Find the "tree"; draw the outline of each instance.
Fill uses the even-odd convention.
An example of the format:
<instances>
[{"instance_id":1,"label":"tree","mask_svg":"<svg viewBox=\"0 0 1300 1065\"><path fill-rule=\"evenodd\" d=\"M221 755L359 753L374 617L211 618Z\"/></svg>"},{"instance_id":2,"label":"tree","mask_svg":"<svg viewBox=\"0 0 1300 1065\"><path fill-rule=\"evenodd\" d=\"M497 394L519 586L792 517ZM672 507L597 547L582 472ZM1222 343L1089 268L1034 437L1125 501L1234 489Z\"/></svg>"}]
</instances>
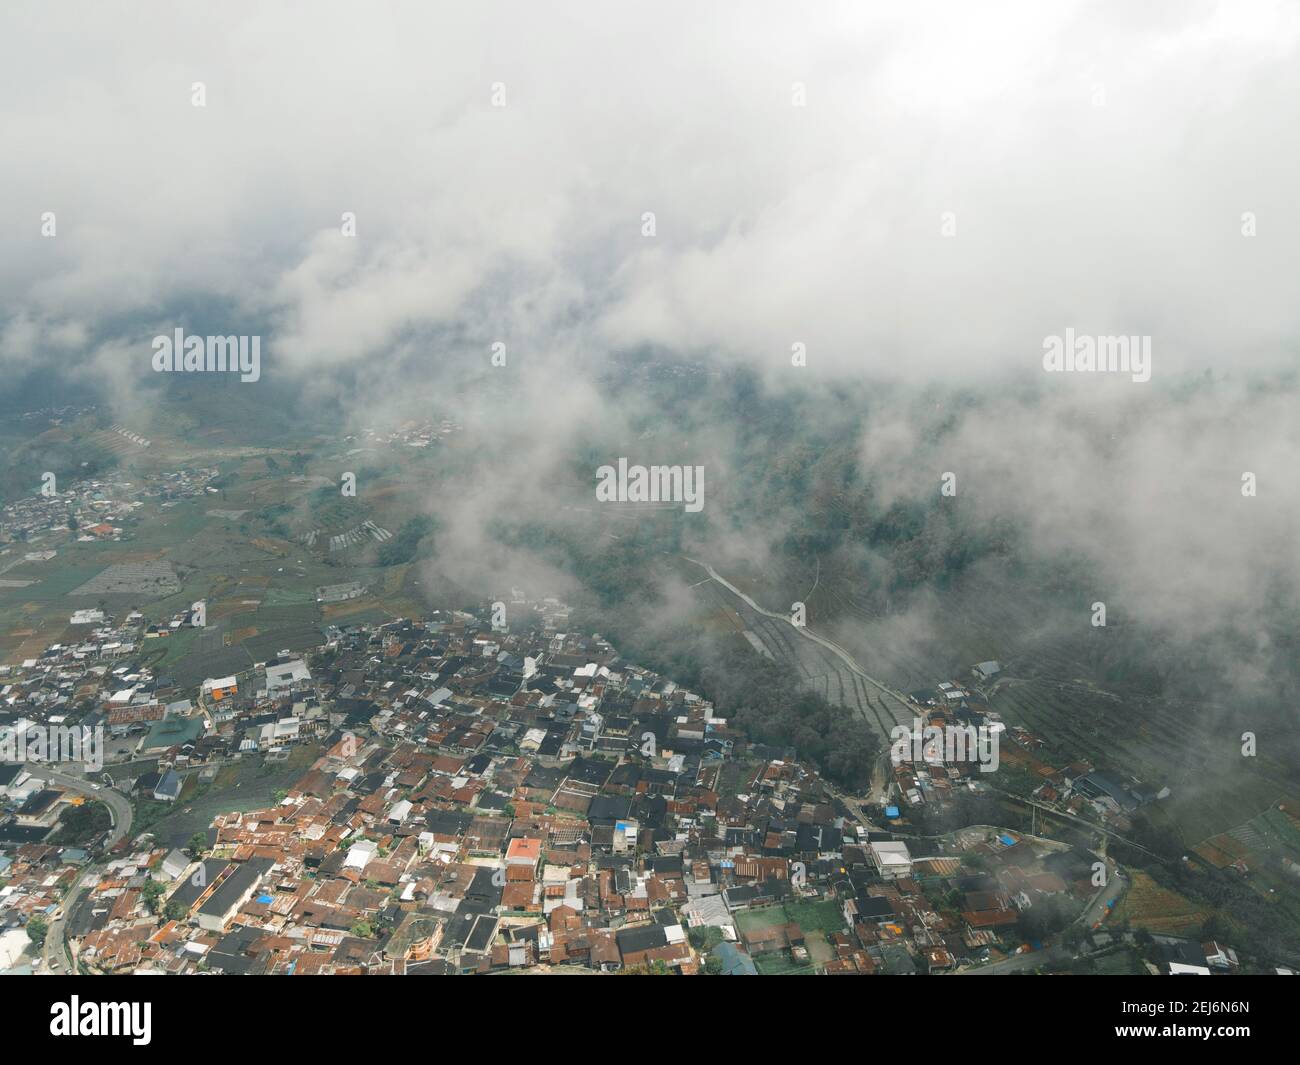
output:
<instances>
[{"instance_id":1,"label":"tree","mask_svg":"<svg viewBox=\"0 0 1300 1065\"><path fill-rule=\"evenodd\" d=\"M189 909L185 903L177 899L171 899L166 904L164 910L164 914L167 919L174 921L183 921L188 917Z\"/></svg>"},{"instance_id":2,"label":"tree","mask_svg":"<svg viewBox=\"0 0 1300 1065\"><path fill-rule=\"evenodd\" d=\"M708 953L723 940L722 930L714 926L700 926L689 930L687 934L691 945L698 951L702 953Z\"/></svg>"},{"instance_id":3,"label":"tree","mask_svg":"<svg viewBox=\"0 0 1300 1065\"><path fill-rule=\"evenodd\" d=\"M76 807L68 808L62 816L57 834L55 838L60 844L79 844L87 842L98 833L105 831L112 825L111 816L107 808L100 802L88 802Z\"/></svg>"},{"instance_id":4,"label":"tree","mask_svg":"<svg viewBox=\"0 0 1300 1065\"><path fill-rule=\"evenodd\" d=\"M618 975L670 975L670 970L666 964L659 959L649 963L627 966L618 971Z\"/></svg>"},{"instance_id":5,"label":"tree","mask_svg":"<svg viewBox=\"0 0 1300 1065\"><path fill-rule=\"evenodd\" d=\"M1061 896L1043 896L1021 915L1020 930L1030 940L1044 939L1067 927L1073 916L1071 906Z\"/></svg>"},{"instance_id":6,"label":"tree","mask_svg":"<svg viewBox=\"0 0 1300 1065\"><path fill-rule=\"evenodd\" d=\"M26 930L29 939L33 945L39 948L43 946L48 932L48 925L44 918L38 915L34 915L27 921Z\"/></svg>"},{"instance_id":7,"label":"tree","mask_svg":"<svg viewBox=\"0 0 1300 1065\"><path fill-rule=\"evenodd\" d=\"M142 900L150 913L157 914L161 898L165 890L161 883L150 878L145 884L142 890Z\"/></svg>"},{"instance_id":8,"label":"tree","mask_svg":"<svg viewBox=\"0 0 1300 1065\"><path fill-rule=\"evenodd\" d=\"M195 832L190 838L185 848L186 852L192 859L197 860L208 848L208 841L207 834L203 832Z\"/></svg>"},{"instance_id":9,"label":"tree","mask_svg":"<svg viewBox=\"0 0 1300 1065\"><path fill-rule=\"evenodd\" d=\"M421 542L426 535L436 531L436 523L430 516L418 515L406 521L397 534L379 548L377 555L379 566L390 566L402 564L410 561L414 558Z\"/></svg>"}]
</instances>

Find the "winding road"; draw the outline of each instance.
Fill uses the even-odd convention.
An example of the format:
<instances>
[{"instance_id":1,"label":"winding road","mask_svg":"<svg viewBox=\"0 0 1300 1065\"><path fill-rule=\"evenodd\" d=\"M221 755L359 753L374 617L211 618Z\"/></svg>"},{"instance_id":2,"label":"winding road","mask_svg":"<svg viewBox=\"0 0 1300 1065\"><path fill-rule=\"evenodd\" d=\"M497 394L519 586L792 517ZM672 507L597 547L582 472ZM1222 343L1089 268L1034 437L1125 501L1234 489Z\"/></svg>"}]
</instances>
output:
<instances>
[{"instance_id":1,"label":"winding road","mask_svg":"<svg viewBox=\"0 0 1300 1065\"><path fill-rule=\"evenodd\" d=\"M806 626L796 626L788 616L766 610L715 570L711 564L684 556L686 561L705 569L711 581L740 603L728 603L775 659L793 665L802 678L830 701L857 711L888 742L892 728L901 725L911 728L917 715L904 696L864 670L848 651L833 641L814 632Z\"/></svg>"},{"instance_id":2,"label":"winding road","mask_svg":"<svg viewBox=\"0 0 1300 1065\"><path fill-rule=\"evenodd\" d=\"M112 820L112 828L103 846L104 852L108 852L128 834L133 818L131 803L120 793L102 785L96 786L81 778L41 767L41 772L50 782L104 804L109 809ZM44 971L51 973L51 961L57 961L65 972L75 972L73 961L66 948L66 923L88 884L93 883L100 869L99 864L92 864L81 870L65 895L57 917L50 922L43 950Z\"/></svg>"}]
</instances>

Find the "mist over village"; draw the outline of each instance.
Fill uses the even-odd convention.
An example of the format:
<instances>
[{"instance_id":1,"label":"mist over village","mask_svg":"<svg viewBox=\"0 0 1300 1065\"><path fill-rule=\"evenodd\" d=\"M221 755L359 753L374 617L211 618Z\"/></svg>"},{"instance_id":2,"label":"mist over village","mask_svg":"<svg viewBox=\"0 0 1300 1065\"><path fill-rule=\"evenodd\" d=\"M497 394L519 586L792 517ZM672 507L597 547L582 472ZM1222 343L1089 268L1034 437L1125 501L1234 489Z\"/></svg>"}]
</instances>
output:
<instances>
[{"instance_id":1,"label":"mist over village","mask_svg":"<svg viewBox=\"0 0 1300 1065\"><path fill-rule=\"evenodd\" d=\"M1176 987L1139 977L1300 973L1300 511L1296 272L1300 10L1286 3L677 4L130 5L58 0L0 10L0 137L7 148L0 226L0 975L86 977L75 985L22 982L41 1036L166 1047L243 986L220 982L203 1009L185 985L90 982L100 976L1107 975L1109 981L1015 984L1037 1026L1069 998L1085 1045L1108 1038L1250 1039L1282 1001L1255 982ZM361 1016L394 986L332 982L286 992L295 1006ZM993 987L928 983L938 1008L996 1010Z\"/></svg>"}]
</instances>

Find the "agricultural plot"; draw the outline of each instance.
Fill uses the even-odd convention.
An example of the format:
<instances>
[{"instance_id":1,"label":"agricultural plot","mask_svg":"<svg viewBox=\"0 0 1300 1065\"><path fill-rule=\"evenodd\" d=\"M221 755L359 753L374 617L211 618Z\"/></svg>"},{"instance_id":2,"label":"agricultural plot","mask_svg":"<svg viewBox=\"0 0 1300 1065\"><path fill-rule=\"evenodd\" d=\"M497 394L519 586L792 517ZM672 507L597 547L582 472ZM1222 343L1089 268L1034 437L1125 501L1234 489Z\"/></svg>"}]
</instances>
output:
<instances>
[{"instance_id":1,"label":"agricultural plot","mask_svg":"<svg viewBox=\"0 0 1300 1065\"><path fill-rule=\"evenodd\" d=\"M33 582L22 588L0 588L0 601L11 602L22 600L51 600L65 596L103 571L105 565L92 562L74 563L65 549L60 549L63 553L55 563L21 563L5 570L5 577L14 580L24 580Z\"/></svg>"},{"instance_id":2,"label":"agricultural plot","mask_svg":"<svg viewBox=\"0 0 1300 1065\"><path fill-rule=\"evenodd\" d=\"M313 603L301 603L303 604L263 605L254 612L254 623L259 630L266 632L278 629L299 629L315 625L320 620L320 609Z\"/></svg>"},{"instance_id":3,"label":"agricultural plot","mask_svg":"<svg viewBox=\"0 0 1300 1065\"><path fill-rule=\"evenodd\" d=\"M167 636L145 642L145 650L159 655L157 662L159 666L168 666L179 661L192 652L199 633L198 629L186 627L179 629Z\"/></svg>"},{"instance_id":4,"label":"agricultural plot","mask_svg":"<svg viewBox=\"0 0 1300 1065\"><path fill-rule=\"evenodd\" d=\"M380 527L372 520L368 520L340 534L329 535L328 548L331 553L362 545L369 542L382 543L392 539L392 532ZM316 542L317 532L313 531L309 536L309 546Z\"/></svg>"},{"instance_id":5,"label":"agricultural plot","mask_svg":"<svg viewBox=\"0 0 1300 1065\"><path fill-rule=\"evenodd\" d=\"M1247 861L1250 856L1250 848L1227 832L1206 840L1193 849L1195 854L1213 867L1220 869L1233 865L1239 861Z\"/></svg>"},{"instance_id":6,"label":"agricultural plot","mask_svg":"<svg viewBox=\"0 0 1300 1065\"><path fill-rule=\"evenodd\" d=\"M1114 912L1113 920L1120 922L1127 920L1132 927L1144 929L1154 934L1179 935L1197 935L1209 914L1181 895L1160 885L1145 872L1133 872L1130 888Z\"/></svg>"},{"instance_id":7,"label":"agricultural plot","mask_svg":"<svg viewBox=\"0 0 1300 1065\"><path fill-rule=\"evenodd\" d=\"M313 603L315 599L312 589L278 584L274 584L267 588L262 603L262 607L285 606L293 606Z\"/></svg>"},{"instance_id":8,"label":"agricultural plot","mask_svg":"<svg viewBox=\"0 0 1300 1065\"><path fill-rule=\"evenodd\" d=\"M218 523L207 516L200 501L189 500L172 507L152 506L141 509L139 523L134 527L132 543L141 547L171 550L185 543L206 530L215 528Z\"/></svg>"},{"instance_id":9,"label":"agricultural plot","mask_svg":"<svg viewBox=\"0 0 1300 1065\"><path fill-rule=\"evenodd\" d=\"M863 589L856 577L829 564L821 566L815 587L807 596L809 624L826 632L852 652L866 671L901 690L932 685L937 679L967 679L971 663L988 659L1001 660L1008 675L1088 691L1098 690L1086 679L1094 673L1113 633L1093 638L1084 621L1071 626L1058 601L1046 592L993 574L969 573L951 588L913 591L905 609L884 609L890 598L879 589Z\"/></svg>"},{"instance_id":10,"label":"agricultural plot","mask_svg":"<svg viewBox=\"0 0 1300 1065\"><path fill-rule=\"evenodd\" d=\"M1059 606L1016 583L967 574L956 588L914 598L905 614L887 614L845 574L824 563L817 569L815 589L806 594L810 627L826 633L853 654L865 671L901 690L965 676L971 662L997 658L1005 667L991 704L1009 723L1023 725L1049 743L1053 763L1081 759L1172 791L1153 816L1167 816L1189 845L1227 830L1246 813L1260 813L1290 791L1293 781L1285 761L1288 740L1260 735L1260 756L1243 760L1240 748L1243 729L1257 730L1257 721L1240 721L1235 707L1180 702L1138 694L1118 683L1113 691L1093 678L1104 674L1118 630L1066 631ZM775 600L794 594L787 587Z\"/></svg>"},{"instance_id":11,"label":"agricultural plot","mask_svg":"<svg viewBox=\"0 0 1300 1065\"><path fill-rule=\"evenodd\" d=\"M1266 810L1288 787L1286 768L1266 757L1242 759L1238 732L1214 723L1213 714L1198 715L1196 708L1174 708L1163 701L1151 699L1124 699L1077 684L1039 680L1010 680L1000 684L990 703L1010 724L1020 724L1047 741L1055 762L1081 759L1131 775L1149 783L1170 788L1173 795L1152 808L1152 816L1167 816L1190 843L1221 833L1241 818L1241 812Z\"/></svg>"},{"instance_id":12,"label":"agricultural plot","mask_svg":"<svg viewBox=\"0 0 1300 1065\"><path fill-rule=\"evenodd\" d=\"M385 601L370 596L327 606L323 610L324 619L331 624L345 625L384 621L399 615L412 616L419 613L419 609L413 604L403 607L399 601Z\"/></svg>"},{"instance_id":13,"label":"agricultural plot","mask_svg":"<svg viewBox=\"0 0 1300 1065\"><path fill-rule=\"evenodd\" d=\"M304 627L289 628L262 634L244 641L239 647L250 660L250 665L254 662L271 660L280 650L301 651L317 647L324 642L324 633L319 627Z\"/></svg>"},{"instance_id":14,"label":"agricultural plot","mask_svg":"<svg viewBox=\"0 0 1300 1065\"><path fill-rule=\"evenodd\" d=\"M804 684L830 701L854 711L882 738L887 738L891 729L900 724L911 725L914 711L900 699L883 691L853 670L833 651L801 634L784 621L766 617L714 580L695 583L693 590L698 599L719 623L734 626L738 623L764 647L774 660L785 665L803 680ZM698 567L692 567L697 582L702 572Z\"/></svg>"},{"instance_id":15,"label":"agricultural plot","mask_svg":"<svg viewBox=\"0 0 1300 1065\"><path fill-rule=\"evenodd\" d=\"M1300 808L1300 804L1288 801L1271 808L1243 823L1203 841L1194 849L1197 855L1216 868L1223 868L1238 863L1253 876L1264 875L1282 868L1293 867L1296 871L1290 879L1281 878L1289 893L1300 887L1300 827L1287 811L1292 808Z\"/></svg>"},{"instance_id":16,"label":"agricultural plot","mask_svg":"<svg viewBox=\"0 0 1300 1065\"><path fill-rule=\"evenodd\" d=\"M174 664L169 665L168 672L173 683L182 686L196 685L207 679L237 674L252 668L255 661L242 645L204 653L190 653L178 658Z\"/></svg>"},{"instance_id":17,"label":"agricultural plot","mask_svg":"<svg viewBox=\"0 0 1300 1065\"><path fill-rule=\"evenodd\" d=\"M41 631L24 628L0 634L0 660L12 663L39 656L45 646L54 641L41 634Z\"/></svg>"}]
</instances>

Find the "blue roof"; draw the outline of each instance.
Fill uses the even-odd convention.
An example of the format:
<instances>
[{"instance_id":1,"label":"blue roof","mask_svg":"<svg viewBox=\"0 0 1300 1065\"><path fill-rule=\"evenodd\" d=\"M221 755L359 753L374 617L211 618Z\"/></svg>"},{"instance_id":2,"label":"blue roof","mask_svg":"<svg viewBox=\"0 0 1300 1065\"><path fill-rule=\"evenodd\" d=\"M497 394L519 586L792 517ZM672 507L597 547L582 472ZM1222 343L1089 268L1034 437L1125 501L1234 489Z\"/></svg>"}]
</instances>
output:
<instances>
[{"instance_id":1,"label":"blue roof","mask_svg":"<svg viewBox=\"0 0 1300 1065\"><path fill-rule=\"evenodd\" d=\"M898 806L887 806L885 809L885 815L890 818L897 818L900 813Z\"/></svg>"},{"instance_id":2,"label":"blue roof","mask_svg":"<svg viewBox=\"0 0 1300 1065\"><path fill-rule=\"evenodd\" d=\"M722 963L721 975L758 975L757 969L752 959L749 955L742 952L733 944L724 941L718 944L711 953L719 958Z\"/></svg>"},{"instance_id":3,"label":"blue roof","mask_svg":"<svg viewBox=\"0 0 1300 1065\"><path fill-rule=\"evenodd\" d=\"M179 796L182 786L181 778L173 769L168 768L159 781L154 790L155 795L160 793L165 794L174 794Z\"/></svg>"}]
</instances>

